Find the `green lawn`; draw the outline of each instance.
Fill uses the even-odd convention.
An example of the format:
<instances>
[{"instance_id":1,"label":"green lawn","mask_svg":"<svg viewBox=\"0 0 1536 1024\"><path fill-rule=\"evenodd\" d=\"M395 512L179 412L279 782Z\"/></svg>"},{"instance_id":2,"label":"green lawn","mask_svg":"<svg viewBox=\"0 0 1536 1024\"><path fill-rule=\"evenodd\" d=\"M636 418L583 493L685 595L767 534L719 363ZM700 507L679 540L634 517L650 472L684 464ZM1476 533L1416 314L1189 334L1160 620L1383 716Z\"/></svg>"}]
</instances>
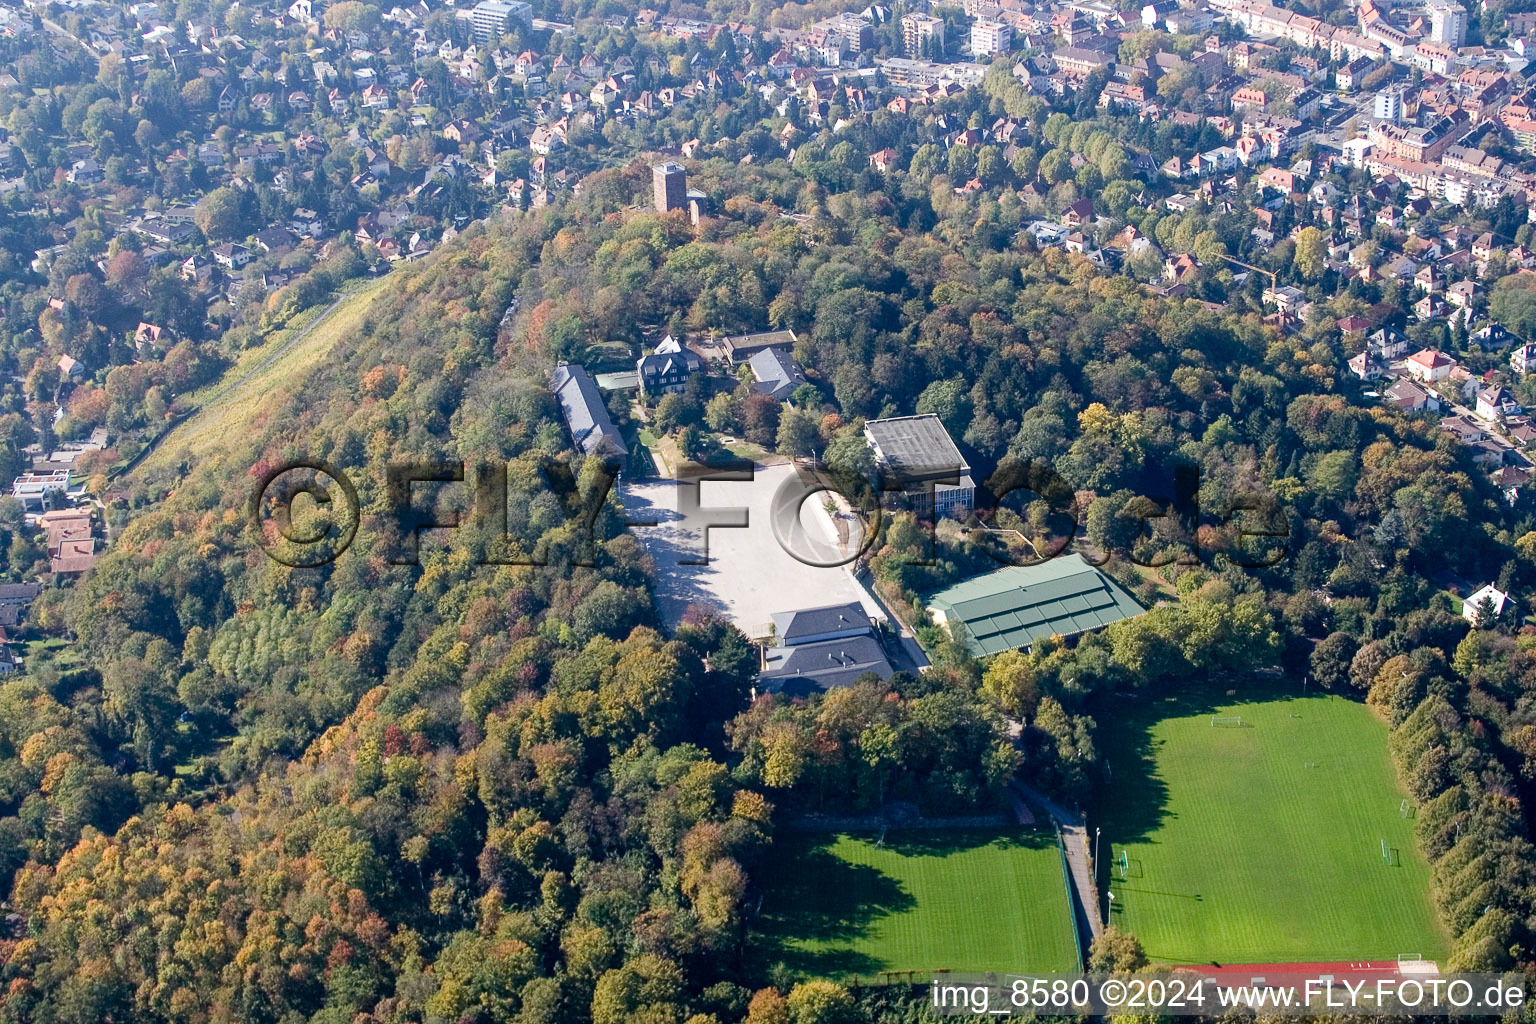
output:
<instances>
[{"instance_id":1,"label":"green lawn","mask_svg":"<svg viewBox=\"0 0 1536 1024\"><path fill-rule=\"evenodd\" d=\"M917 830L887 833L882 847L874 835L786 835L774 841L761 929L769 961L781 960L798 975L838 978L870 977L882 971L977 971L1069 970L1077 963L1070 909L1059 851L1053 834L1004 831L959 832Z\"/></svg>"},{"instance_id":2,"label":"green lawn","mask_svg":"<svg viewBox=\"0 0 1536 1024\"><path fill-rule=\"evenodd\" d=\"M271 333L261 345L245 351L220 379L187 396L187 402L200 410L172 430L157 450L146 457L139 467L171 465L188 448L200 456L221 450L227 438L243 435L264 411L275 392L286 392L321 366L338 342L365 319L387 277L349 282L333 306L328 302L299 313L282 329Z\"/></svg>"},{"instance_id":3,"label":"green lawn","mask_svg":"<svg viewBox=\"0 0 1536 1024\"><path fill-rule=\"evenodd\" d=\"M1182 697L1130 698L1098 711L1100 749L1112 767L1111 781L1103 787L1089 825L1103 827L1101 878L1110 877L1114 919L1137 935L1152 958L1166 962L1249 963L1381 959L1412 952L1443 961L1448 942L1429 901L1430 870L1417 851L1386 749L1387 727L1364 706L1335 696L1314 696L1240 702L1223 695L1211 700L1188 694ZM1242 715L1243 727L1212 727L1211 715ZM1383 863L1382 839L1393 853L1393 865ZM1126 852L1128 874L1122 878L1121 852Z\"/></svg>"}]
</instances>

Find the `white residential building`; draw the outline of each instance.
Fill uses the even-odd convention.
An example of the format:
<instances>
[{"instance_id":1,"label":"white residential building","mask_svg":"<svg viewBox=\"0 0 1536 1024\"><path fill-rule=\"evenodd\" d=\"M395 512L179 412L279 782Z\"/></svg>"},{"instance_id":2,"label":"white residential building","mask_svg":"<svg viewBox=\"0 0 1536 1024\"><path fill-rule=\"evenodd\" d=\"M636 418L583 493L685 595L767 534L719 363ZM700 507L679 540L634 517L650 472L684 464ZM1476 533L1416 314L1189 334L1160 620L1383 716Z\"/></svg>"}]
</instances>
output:
<instances>
[{"instance_id":1,"label":"white residential building","mask_svg":"<svg viewBox=\"0 0 1536 1024\"><path fill-rule=\"evenodd\" d=\"M902 16L901 23L904 53L910 57L935 57L943 54L945 41L944 22L940 19L926 15L913 13Z\"/></svg>"},{"instance_id":2,"label":"white residential building","mask_svg":"<svg viewBox=\"0 0 1536 1024\"><path fill-rule=\"evenodd\" d=\"M1505 603L1509 595L1499 590L1492 584L1487 584L1468 597L1463 603L1462 614L1467 621L1476 623L1479 614L1486 602L1495 617L1502 615Z\"/></svg>"},{"instance_id":3,"label":"white residential building","mask_svg":"<svg viewBox=\"0 0 1536 1024\"><path fill-rule=\"evenodd\" d=\"M990 56L1010 51L1012 47L1012 31L1010 25L997 21L977 21L971 26L970 40L971 54L978 57Z\"/></svg>"},{"instance_id":4,"label":"white residential building","mask_svg":"<svg viewBox=\"0 0 1536 1024\"><path fill-rule=\"evenodd\" d=\"M507 29L512 21L521 22L525 30L532 28L532 7L520 0L482 0L472 8L458 11L456 16L469 22L476 42L483 44L494 44Z\"/></svg>"},{"instance_id":5,"label":"white residential building","mask_svg":"<svg viewBox=\"0 0 1536 1024\"><path fill-rule=\"evenodd\" d=\"M1429 7L1431 22L1430 37L1434 42L1453 49L1460 49L1465 43L1467 24L1467 13L1465 8L1452 0L1440 0Z\"/></svg>"},{"instance_id":6,"label":"white residential building","mask_svg":"<svg viewBox=\"0 0 1536 1024\"><path fill-rule=\"evenodd\" d=\"M26 472L15 478L13 485L12 496L21 502L28 509L43 509L50 492L66 493L71 485L71 477L69 469L58 469L47 472Z\"/></svg>"}]
</instances>

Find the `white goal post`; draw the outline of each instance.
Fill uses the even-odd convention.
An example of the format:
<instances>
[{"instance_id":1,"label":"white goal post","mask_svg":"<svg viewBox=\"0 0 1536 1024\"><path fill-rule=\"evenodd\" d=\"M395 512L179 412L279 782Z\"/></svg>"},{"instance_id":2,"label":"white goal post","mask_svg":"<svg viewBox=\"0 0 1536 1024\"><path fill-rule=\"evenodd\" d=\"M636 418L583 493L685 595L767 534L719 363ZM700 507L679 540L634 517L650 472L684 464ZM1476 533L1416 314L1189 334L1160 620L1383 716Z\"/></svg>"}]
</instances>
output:
<instances>
[{"instance_id":1,"label":"white goal post","mask_svg":"<svg viewBox=\"0 0 1536 1024\"><path fill-rule=\"evenodd\" d=\"M1242 727L1244 723L1241 715L1211 715L1211 727Z\"/></svg>"}]
</instances>

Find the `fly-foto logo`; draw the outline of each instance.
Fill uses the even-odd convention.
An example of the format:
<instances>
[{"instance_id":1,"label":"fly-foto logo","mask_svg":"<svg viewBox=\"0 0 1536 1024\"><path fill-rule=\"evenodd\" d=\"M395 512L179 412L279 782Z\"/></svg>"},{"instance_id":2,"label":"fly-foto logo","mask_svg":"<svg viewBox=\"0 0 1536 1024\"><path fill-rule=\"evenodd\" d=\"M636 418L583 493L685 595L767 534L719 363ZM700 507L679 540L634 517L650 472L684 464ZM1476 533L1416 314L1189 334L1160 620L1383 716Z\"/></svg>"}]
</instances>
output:
<instances>
[{"instance_id":1,"label":"fly-foto logo","mask_svg":"<svg viewBox=\"0 0 1536 1024\"><path fill-rule=\"evenodd\" d=\"M993 505L968 511L969 537L998 563L1016 565L1036 564L1075 549L1099 566L1117 557L1151 569L1174 562L1191 565L1219 556L1245 569L1277 565L1289 554L1290 516L1273 497L1262 494L1230 494L1214 516L1201 508L1199 467L1177 465L1169 475L1169 496L1137 496L1113 502L1110 526L1086 532L1091 504L1047 463L1009 461L984 482ZM801 463L774 489L767 523L753 523L748 507L704 504L700 486L706 482L753 483L757 467L747 459L715 463L684 462L675 473L677 523L700 539L700 549L679 564L707 564L710 530L770 528L783 551L807 565L830 568L850 563L867 554L879 536L885 515L915 509L924 528L924 549L912 561L931 564L935 540L933 509L939 489L960 484L961 469L909 479L873 470L862 474L837 471L820 464ZM461 531L473 540L479 564L540 566L550 564L547 552L524 550L509 530L510 495L507 463L407 459L384 467L382 492L366 495L392 537L385 556L392 565L418 565L421 536L426 531ZM335 560L355 542L364 512L357 487L344 471L322 460L300 459L261 471L247 511L259 545L277 562L295 568L317 568ZM578 464L547 457L537 463L538 482L532 494L522 481L515 500L526 506L541 491L552 496L569 531L565 564L593 566L600 518L620 477L620 460L591 457ZM811 500L845 505L865 520L858 543L832 553L806 533L801 509ZM1024 546L997 542L998 535L1024 536L1019 530L993 528L1001 508L1026 509L1037 524ZM659 526L659 520L623 518L624 525L635 530ZM443 487L460 488L459 501L443 501ZM1084 532L1099 533L1085 548Z\"/></svg>"}]
</instances>

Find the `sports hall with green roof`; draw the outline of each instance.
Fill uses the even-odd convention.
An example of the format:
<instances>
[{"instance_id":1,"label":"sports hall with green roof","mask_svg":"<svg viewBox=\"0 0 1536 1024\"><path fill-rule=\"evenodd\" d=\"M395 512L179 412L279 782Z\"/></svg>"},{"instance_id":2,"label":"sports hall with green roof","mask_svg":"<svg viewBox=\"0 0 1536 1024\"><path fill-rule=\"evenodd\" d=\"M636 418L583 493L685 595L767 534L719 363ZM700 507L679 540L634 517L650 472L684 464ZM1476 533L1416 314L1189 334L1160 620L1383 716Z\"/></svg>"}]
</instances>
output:
<instances>
[{"instance_id":1,"label":"sports hall with green roof","mask_svg":"<svg viewBox=\"0 0 1536 1024\"><path fill-rule=\"evenodd\" d=\"M1036 640L1054 635L1071 636L1140 614L1144 609L1110 578L1074 552L1028 566L1012 566L958 583L931 596L927 604L935 622L948 628L952 636L978 657L1031 646Z\"/></svg>"}]
</instances>

